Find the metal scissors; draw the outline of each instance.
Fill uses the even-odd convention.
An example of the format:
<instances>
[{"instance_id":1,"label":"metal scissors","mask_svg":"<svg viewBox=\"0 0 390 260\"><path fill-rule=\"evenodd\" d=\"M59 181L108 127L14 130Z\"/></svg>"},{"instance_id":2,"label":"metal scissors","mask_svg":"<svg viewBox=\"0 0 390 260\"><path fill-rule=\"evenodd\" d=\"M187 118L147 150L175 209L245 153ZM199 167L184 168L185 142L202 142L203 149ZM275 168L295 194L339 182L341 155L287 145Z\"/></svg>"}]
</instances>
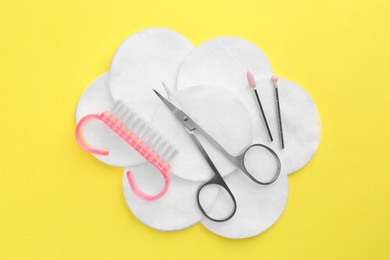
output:
<instances>
[{"instance_id":1,"label":"metal scissors","mask_svg":"<svg viewBox=\"0 0 390 260\"><path fill-rule=\"evenodd\" d=\"M168 99L164 97L157 91L153 90L162 101L183 125L186 131L202 154L211 168L214 174L211 178L200 186L197 192L197 203L202 214L210 220L218 222L223 222L232 218L236 211L237 206L235 197L219 172L196 135L197 131L209 140L222 154L253 181L258 184L267 185L276 181L279 176L281 169L281 165L280 160L276 153L270 148L262 144L252 144L243 149L240 153L233 155L226 150L211 136L185 112L179 107L180 103L174 96L164 83L162 83L166 92ZM267 181L262 181L255 178L247 169L245 162L245 157L248 151L255 147L263 147L272 154L276 161L277 167L276 171L271 179ZM200 194L203 189L210 185L217 185L226 191L233 203L233 207L230 213L221 218L216 218L209 216L205 209L203 207L200 200Z\"/></svg>"}]
</instances>

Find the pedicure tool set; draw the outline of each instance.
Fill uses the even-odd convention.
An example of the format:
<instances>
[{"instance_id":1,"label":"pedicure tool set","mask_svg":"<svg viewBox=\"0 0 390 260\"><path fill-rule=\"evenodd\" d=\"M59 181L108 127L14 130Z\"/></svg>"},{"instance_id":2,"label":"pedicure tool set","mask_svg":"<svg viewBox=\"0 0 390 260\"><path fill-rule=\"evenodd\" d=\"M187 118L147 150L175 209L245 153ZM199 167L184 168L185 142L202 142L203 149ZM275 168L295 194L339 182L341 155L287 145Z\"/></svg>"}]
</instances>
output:
<instances>
[{"instance_id":1,"label":"pedicure tool set","mask_svg":"<svg viewBox=\"0 0 390 260\"><path fill-rule=\"evenodd\" d=\"M233 194L215 165L203 146L196 133L201 134L218 150L242 172L250 179L257 184L268 185L276 181L279 176L281 169L281 163L277 154L270 148L262 144L252 144L247 146L239 153L234 155L230 153L209 134L184 111L180 103L166 85L162 82L165 91L168 98L163 97L160 93L154 90L155 93L181 123L189 136L205 159L212 170L213 174L209 180L201 184L197 192L196 197L198 206L203 215L210 220L217 222L223 222L229 220L234 216L237 207L236 200ZM144 200L155 200L160 198L167 192L170 181L170 176L169 172L171 167L168 161L178 150L172 145L154 129L149 124L146 120L141 117L139 113L135 111L122 101L118 99L110 111L99 114L89 114L82 118L78 123L76 129L76 138L80 146L89 153L105 156L109 155L108 151L90 146L85 139L83 131L88 122L92 120L97 120L102 122L118 136L133 148L159 171L164 180L164 186L158 194L152 195L147 194L139 188L131 171L126 172L129 184L135 195ZM261 180L253 174L249 172L245 160L247 153L257 147L264 149L273 156L276 162L276 170L270 179L266 180ZM203 190L210 185L215 185L224 190L230 198L233 206L232 209L221 217L210 216L201 201L200 196ZM257 91L255 78L252 73L248 70L247 77L249 85L253 89L271 141L273 141L272 135ZM278 77L274 76L271 79L274 84L280 134L283 149L284 145L277 82Z\"/></svg>"}]
</instances>

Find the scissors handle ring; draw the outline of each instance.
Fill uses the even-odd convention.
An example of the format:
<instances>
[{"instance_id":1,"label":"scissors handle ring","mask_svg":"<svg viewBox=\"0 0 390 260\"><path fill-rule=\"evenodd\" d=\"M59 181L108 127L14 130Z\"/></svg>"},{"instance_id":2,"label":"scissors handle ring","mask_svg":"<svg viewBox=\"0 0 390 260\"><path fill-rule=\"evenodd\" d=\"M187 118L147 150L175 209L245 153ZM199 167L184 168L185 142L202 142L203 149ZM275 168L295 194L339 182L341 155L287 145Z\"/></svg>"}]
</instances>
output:
<instances>
[{"instance_id":1,"label":"scissors handle ring","mask_svg":"<svg viewBox=\"0 0 390 260\"><path fill-rule=\"evenodd\" d=\"M234 215L236 211L237 207L236 200L234 196L221 176L219 179L219 176L215 174L210 180L204 183L198 188L197 193L197 203L200 210L205 217L212 221L219 222L224 222L232 218ZM216 185L222 187L228 194L232 200L233 204L233 208L231 212L226 217L217 219L210 216L207 213L203 207L200 201L200 194L202 190L203 189L210 185Z\"/></svg>"},{"instance_id":2,"label":"scissors handle ring","mask_svg":"<svg viewBox=\"0 0 390 260\"><path fill-rule=\"evenodd\" d=\"M249 146L244 150L244 151L237 156L236 157L239 162L240 165L238 165L245 174L253 181L258 184L265 185L267 185L271 184L277 180L280 174L281 170L281 163L279 158L277 154L269 147L265 145L261 144L253 144ZM256 147L256 146L265 148L268 151L273 155L275 159L277 164L277 168L275 173L272 178L268 181L260 181L257 179L251 174L250 173L246 167L245 162L245 157L247 153L251 148Z\"/></svg>"}]
</instances>

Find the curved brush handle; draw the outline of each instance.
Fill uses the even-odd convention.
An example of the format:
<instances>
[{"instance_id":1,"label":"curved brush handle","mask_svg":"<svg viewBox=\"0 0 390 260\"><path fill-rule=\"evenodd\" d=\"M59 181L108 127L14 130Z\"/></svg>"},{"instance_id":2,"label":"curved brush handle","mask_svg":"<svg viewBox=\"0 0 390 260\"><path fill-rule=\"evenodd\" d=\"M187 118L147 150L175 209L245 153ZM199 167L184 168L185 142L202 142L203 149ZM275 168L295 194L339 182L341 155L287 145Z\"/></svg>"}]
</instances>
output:
<instances>
[{"instance_id":1,"label":"curved brush handle","mask_svg":"<svg viewBox=\"0 0 390 260\"><path fill-rule=\"evenodd\" d=\"M147 194L140 190L131 171L127 171L127 176L128 182L135 195L141 199L146 200L154 200L158 199L164 195L166 193L170 183L169 168L170 167L164 167L166 168L159 169L164 179L165 184L161 192L155 195L151 195Z\"/></svg>"},{"instance_id":2,"label":"curved brush handle","mask_svg":"<svg viewBox=\"0 0 390 260\"><path fill-rule=\"evenodd\" d=\"M155 200L163 196L166 192L169 186L170 180L169 170L170 168L169 164L159 155L136 135L127 131L124 131L120 125L119 127L116 118L112 123L106 113L100 114L90 114L82 118L78 123L76 129L76 138L79 145L86 151L93 154L103 155L107 155L110 153L105 150L101 150L90 146L86 141L83 135L83 131L84 127L88 121L92 119L96 119L101 121L131 146L155 167L159 170L163 178L165 183L163 188L161 192L155 195L150 195L142 192L136 183L136 182L130 170L127 174L128 181L134 193L140 198L146 200Z\"/></svg>"},{"instance_id":3,"label":"curved brush handle","mask_svg":"<svg viewBox=\"0 0 390 260\"><path fill-rule=\"evenodd\" d=\"M99 155L103 155L108 156L109 152L105 150L101 150L93 147L88 144L85 139L83 135L83 130L87 122L92 119L96 119L101 120L100 115L96 114L89 114L81 119L78 123L76 127L76 139L81 148L90 153Z\"/></svg>"}]
</instances>

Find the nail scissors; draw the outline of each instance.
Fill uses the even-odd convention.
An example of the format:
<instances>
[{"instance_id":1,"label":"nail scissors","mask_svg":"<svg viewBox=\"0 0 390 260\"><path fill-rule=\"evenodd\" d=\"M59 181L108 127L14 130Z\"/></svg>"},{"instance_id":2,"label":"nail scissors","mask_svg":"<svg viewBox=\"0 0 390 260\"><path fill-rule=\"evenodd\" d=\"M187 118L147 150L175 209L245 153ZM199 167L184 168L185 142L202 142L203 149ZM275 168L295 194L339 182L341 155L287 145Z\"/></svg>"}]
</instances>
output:
<instances>
[{"instance_id":1,"label":"nail scissors","mask_svg":"<svg viewBox=\"0 0 390 260\"><path fill-rule=\"evenodd\" d=\"M268 185L276 181L279 176L281 169L281 165L280 160L276 153L270 148L262 144L252 144L243 149L240 153L233 155L231 154L224 148L185 112L179 107L181 107L180 103L166 86L163 82L164 88L168 97L168 99L164 97L157 91L153 90L156 94L175 116L183 125L186 131L201 153L213 171L213 176L207 181L200 186L197 192L197 203L200 210L205 217L213 221L220 222L226 221L232 218L235 213L237 208L236 199L204 148L196 134L198 132L211 142L222 154L254 182L258 184ZM255 178L247 169L245 162L245 157L248 151L255 147L262 147L272 154L276 161L277 167L276 171L271 179L266 181ZM201 190L210 185L216 185L225 190L233 203L233 207L230 212L230 213L218 218L210 216L206 211L202 205L200 198Z\"/></svg>"}]
</instances>

